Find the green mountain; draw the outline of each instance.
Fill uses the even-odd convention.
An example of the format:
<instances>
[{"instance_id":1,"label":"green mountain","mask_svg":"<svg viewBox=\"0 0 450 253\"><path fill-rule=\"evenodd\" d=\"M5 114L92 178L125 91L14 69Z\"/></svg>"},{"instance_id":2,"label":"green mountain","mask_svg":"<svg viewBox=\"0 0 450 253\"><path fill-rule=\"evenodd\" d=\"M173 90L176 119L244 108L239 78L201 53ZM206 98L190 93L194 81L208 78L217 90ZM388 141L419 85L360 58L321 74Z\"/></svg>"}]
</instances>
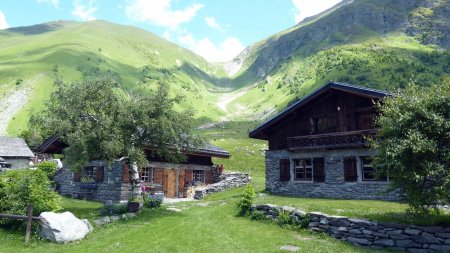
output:
<instances>
[{"instance_id":1,"label":"green mountain","mask_svg":"<svg viewBox=\"0 0 450 253\"><path fill-rule=\"evenodd\" d=\"M450 0L381 0L377 1L365 0L346 0L334 7L313 17L308 18L290 29L283 31L257 43L248 48L234 60L234 64L242 66L233 77L236 85L248 90L228 106L230 111L239 110L248 117L252 115L265 116L282 109L292 101L304 96L328 80L334 80L382 89L392 90L396 87L402 87L413 81L422 86L441 82L450 75Z\"/></svg>"},{"instance_id":2,"label":"green mountain","mask_svg":"<svg viewBox=\"0 0 450 253\"><path fill-rule=\"evenodd\" d=\"M151 33L131 26L123 26L101 21L83 23L63 21L52 22L28 27L12 28L0 32L0 126L0 135L7 130L8 134L16 135L26 127L30 109L39 110L53 88L53 76L57 75L69 81L101 72L109 72L116 77L124 90L130 93L148 93L157 81L165 80L171 83L171 94L182 94L185 98L179 108L194 107L200 123L223 121L261 121L286 107L291 102L306 95L329 80L333 80L382 89L392 90L412 82L425 86L442 82L450 76L450 0L344 0L339 4L288 29L256 43L245 50L231 62L223 64L210 64L199 56Z\"/></svg>"},{"instance_id":3,"label":"green mountain","mask_svg":"<svg viewBox=\"0 0 450 253\"><path fill-rule=\"evenodd\" d=\"M94 75L100 72L109 72L119 79L123 89L131 93L136 92L148 92L158 80L168 80L171 84L171 93L176 94L182 94L185 98L182 107L196 107L198 118L208 118L208 120L217 120L224 112L215 106L217 97L226 85L221 79L226 74L221 68L210 64L199 56L151 33L131 26L123 26L101 21L96 21L83 23L63 21L57 21L28 27L11 28L0 32L0 92L0 119L0 133L7 127L8 134L15 135L25 128L30 109L39 110L53 88L53 82L55 74L67 81L75 80L87 75Z\"/></svg>"}]
</instances>

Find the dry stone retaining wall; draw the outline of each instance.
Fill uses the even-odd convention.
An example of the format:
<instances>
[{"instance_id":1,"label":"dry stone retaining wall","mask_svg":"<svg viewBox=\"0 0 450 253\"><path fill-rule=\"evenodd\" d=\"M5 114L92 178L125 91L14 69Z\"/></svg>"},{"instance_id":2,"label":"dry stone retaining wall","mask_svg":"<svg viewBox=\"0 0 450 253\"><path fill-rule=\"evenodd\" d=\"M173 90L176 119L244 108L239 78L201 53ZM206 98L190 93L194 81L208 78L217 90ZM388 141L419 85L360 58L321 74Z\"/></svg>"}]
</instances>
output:
<instances>
[{"instance_id":1,"label":"dry stone retaining wall","mask_svg":"<svg viewBox=\"0 0 450 253\"><path fill-rule=\"evenodd\" d=\"M392 223L384 223L371 221L364 219L359 219L349 218L342 216L334 216L316 212L307 212L291 207L282 207L269 204L252 206L252 212L258 211L263 213L267 219L278 220L280 212L287 212L294 223L300 224L303 219L309 219L308 230L319 232L324 232L334 237L351 243L355 245L368 246L376 248L385 248L396 249L413 253L432 252L450 252L450 227L425 227Z\"/></svg>"},{"instance_id":2,"label":"dry stone retaining wall","mask_svg":"<svg viewBox=\"0 0 450 253\"><path fill-rule=\"evenodd\" d=\"M204 186L196 187L194 197L196 199L202 199L206 195L214 192L218 192L223 191L227 189L239 187L244 186L251 182L251 178L248 174L244 173L236 172L226 172L218 176L220 181L216 183Z\"/></svg>"}]
</instances>

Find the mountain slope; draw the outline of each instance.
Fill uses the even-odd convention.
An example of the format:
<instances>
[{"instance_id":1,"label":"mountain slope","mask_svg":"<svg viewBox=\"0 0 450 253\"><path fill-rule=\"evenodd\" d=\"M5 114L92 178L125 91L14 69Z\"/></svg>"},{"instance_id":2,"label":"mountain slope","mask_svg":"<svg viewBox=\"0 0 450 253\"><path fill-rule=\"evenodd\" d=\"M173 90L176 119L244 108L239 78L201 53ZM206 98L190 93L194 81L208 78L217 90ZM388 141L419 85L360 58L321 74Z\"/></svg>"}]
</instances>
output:
<instances>
[{"instance_id":1,"label":"mountain slope","mask_svg":"<svg viewBox=\"0 0 450 253\"><path fill-rule=\"evenodd\" d=\"M371 87L391 90L396 87L402 87L412 81L422 85L428 85L441 82L450 75L450 55L448 51L450 44L450 0L383 0L377 1L355 0L345 1L329 10L301 22L292 28L274 35L267 39L259 42L247 49L245 53L237 58L242 64L242 68L234 78L236 85L241 88L256 83L254 88L230 104L229 110L238 109L245 105L246 109L241 115L249 117L253 115L267 115L280 110L292 101L304 96L330 79Z\"/></svg>"},{"instance_id":2,"label":"mountain slope","mask_svg":"<svg viewBox=\"0 0 450 253\"><path fill-rule=\"evenodd\" d=\"M197 107L197 117L216 119L224 112L214 106L217 94L227 84L219 79L224 75L223 70L208 63L204 59L190 51L177 46L151 33L134 27L118 25L102 21L96 21L83 23L59 21L34 26L8 29L0 32L0 107L2 122L6 122L9 116L11 120L8 129L9 133L15 135L26 127L29 109L39 110L52 89L53 85L53 78L55 74L69 81L78 79L85 75L94 75L100 72L109 71L118 77L123 89L129 92L148 92L157 80L165 80L171 83L171 93L186 95L182 107ZM11 98L18 97L15 103L11 103Z\"/></svg>"}]
</instances>

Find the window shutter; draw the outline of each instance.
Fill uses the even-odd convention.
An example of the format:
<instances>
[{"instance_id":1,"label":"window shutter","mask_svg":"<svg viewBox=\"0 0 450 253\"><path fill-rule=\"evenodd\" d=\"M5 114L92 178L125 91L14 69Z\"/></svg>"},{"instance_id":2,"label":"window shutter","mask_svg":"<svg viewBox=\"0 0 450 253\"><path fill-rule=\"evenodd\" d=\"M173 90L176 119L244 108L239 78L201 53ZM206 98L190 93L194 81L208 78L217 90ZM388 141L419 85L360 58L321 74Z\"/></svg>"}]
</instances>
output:
<instances>
[{"instance_id":1,"label":"window shutter","mask_svg":"<svg viewBox=\"0 0 450 253\"><path fill-rule=\"evenodd\" d=\"M357 174L356 157L345 157L344 160L344 178L346 182L353 182L357 181Z\"/></svg>"},{"instance_id":2,"label":"window shutter","mask_svg":"<svg viewBox=\"0 0 450 253\"><path fill-rule=\"evenodd\" d=\"M212 182L212 172L210 171L205 171L205 183L207 184L211 184Z\"/></svg>"},{"instance_id":3,"label":"window shutter","mask_svg":"<svg viewBox=\"0 0 450 253\"><path fill-rule=\"evenodd\" d=\"M128 164L124 164L122 170L122 182L125 183L130 183L130 179L129 166Z\"/></svg>"},{"instance_id":4,"label":"window shutter","mask_svg":"<svg viewBox=\"0 0 450 253\"><path fill-rule=\"evenodd\" d=\"M325 180L324 160L324 159L325 158L313 158L313 172L314 182L324 182Z\"/></svg>"},{"instance_id":5,"label":"window shutter","mask_svg":"<svg viewBox=\"0 0 450 253\"><path fill-rule=\"evenodd\" d=\"M98 166L100 167L96 167L96 173L95 171L96 175L95 180L97 182L103 182L104 178L104 167L102 166Z\"/></svg>"},{"instance_id":6,"label":"window shutter","mask_svg":"<svg viewBox=\"0 0 450 253\"><path fill-rule=\"evenodd\" d=\"M185 184L187 185L191 185L193 180L193 171L191 170L186 170L185 173Z\"/></svg>"},{"instance_id":7,"label":"window shutter","mask_svg":"<svg viewBox=\"0 0 450 253\"><path fill-rule=\"evenodd\" d=\"M290 179L290 160L288 159L282 159L279 161L280 171L280 181L289 181Z\"/></svg>"},{"instance_id":8,"label":"window shutter","mask_svg":"<svg viewBox=\"0 0 450 253\"><path fill-rule=\"evenodd\" d=\"M74 172L74 180L73 178L74 182L80 182L81 180L81 176L80 172Z\"/></svg>"}]
</instances>

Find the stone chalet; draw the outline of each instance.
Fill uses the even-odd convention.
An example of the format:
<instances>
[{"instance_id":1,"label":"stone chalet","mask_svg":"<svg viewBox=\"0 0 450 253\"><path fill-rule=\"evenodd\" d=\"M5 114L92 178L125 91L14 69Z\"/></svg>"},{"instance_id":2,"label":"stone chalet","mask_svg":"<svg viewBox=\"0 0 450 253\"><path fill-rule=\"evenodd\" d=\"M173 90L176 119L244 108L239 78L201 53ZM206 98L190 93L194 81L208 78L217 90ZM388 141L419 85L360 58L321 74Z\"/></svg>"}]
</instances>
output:
<instances>
[{"instance_id":1,"label":"stone chalet","mask_svg":"<svg viewBox=\"0 0 450 253\"><path fill-rule=\"evenodd\" d=\"M30 163L34 157L33 152L29 148L23 139L19 138L13 137L0 136L0 167L8 169L24 169L30 167Z\"/></svg>"},{"instance_id":2,"label":"stone chalet","mask_svg":"<svg viewBox=\"0 0 450 253\"><path fill-rule=\"evenodd\" d=\"M174 198L178 197L182 198L194 193L195 186L200 185L206 185L219 181L219 176L224 169L222 165L213 165L212 158L230 158L230 153L212 145L206 145L205 147L187 152L183 152L187 158L185 162L177 163L172 163L152 156L152 148L145 149L149 160L151 162L139 169L141 183L150 191L157 192L163 192L165 197ZM93 199L111 203L126 201L131 197L132 188L130 170L130 165L128 159L119 159L110 164L104 161L92 161L84 167L80 173L73 173L66 164L58 171L55 177L58 192L63 195L69 195L73 197ZM44 141L37 150L41 157L48 157L55 154L63 154L66 146L58 137L54 136Z\"/></svg>"},{"instance_id":3,"label":"stone chalet","mask_svg":"<svg viewBox=\"0 0 450 253\"><path fill-rule=\"evenodd\" d=\"M371 157L377 152L368 147L367 136L373 136L377 131L374 124L374 117L376 113L373 103L390 94L383 91L330 81L311 94L293 104L282 112L250 132L249 137L269 141L269 149L265 153L266 173L266 189L272 193L293 196L355 199L373 199L396 200L400 197L395 193L382 193L389 185L388 177L380 178L376 177L371 162Z\"/></svg>"}]
</instances>

